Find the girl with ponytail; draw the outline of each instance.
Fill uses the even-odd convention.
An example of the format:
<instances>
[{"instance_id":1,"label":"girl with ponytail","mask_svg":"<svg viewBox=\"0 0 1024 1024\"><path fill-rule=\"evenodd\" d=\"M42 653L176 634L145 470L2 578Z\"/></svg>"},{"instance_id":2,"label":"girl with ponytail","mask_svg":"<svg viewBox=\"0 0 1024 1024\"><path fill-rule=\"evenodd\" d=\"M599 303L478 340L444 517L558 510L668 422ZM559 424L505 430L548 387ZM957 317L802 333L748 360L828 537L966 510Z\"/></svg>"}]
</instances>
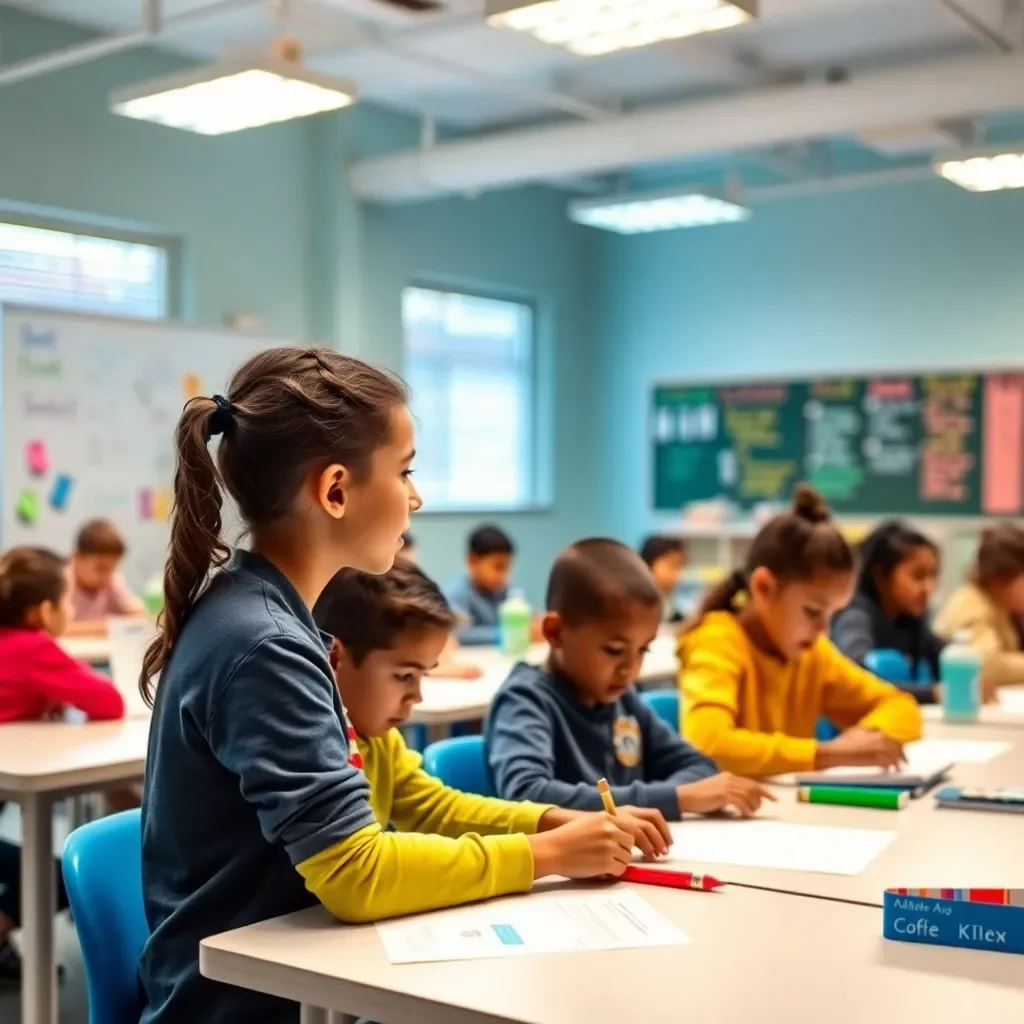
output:
<instances>
[{"instance_id":1,"label":"girl with ponytail","mask_svg":"<svg viewBox=\"0 0 1024 1024\"><path fill-rule=\"evenodd\" d=\"M723 770L754 777L843 766L895 767L903 758L902 744L920 736L921 720L915 701L847 659L828 641L827 630L831 616L848 603L855 579L855 557L831 518L827 505L813 489L799 485L791 509L769 521L754 538L745 565L708 592L680 641L682 721L686 739L715 759ZM844 731L834 740L819 743L814 737L820 716Z\"/></svg>"},{"instance_id":2,"label":"girl with ponytail","mask_svg":"<svg viewBox=\"0 0 1024 1024\"><path fill-rule=\"evenodd\" d=\"M164 577L165 607L158 637L146 653L140 687L153 709L142 813L143 896L150 932L139 962L146 1024L299 1022L297 1005L201 978L198 960L201 938L320 903L343 921L367 921L531 889L533 879L552 873L583 877L622 873L634 848L628 816L586 815L534 805L489 801L487 822L439 811L443 801L407 811L429 835L391 832L375 816L371 792L390 791L402 762L363 761L339 698L324 636L315 627L311 609L333 576L346 567L377 575L389 571L420 498L412 483L413 429L402 382L372 367L327 349L287 347L262 351L233 375L227 395L192 399L179 421L170 547ZM251 550L232 550L222 531L225 497L230 497L247 531Z\"/></svg>"}]
</instances>

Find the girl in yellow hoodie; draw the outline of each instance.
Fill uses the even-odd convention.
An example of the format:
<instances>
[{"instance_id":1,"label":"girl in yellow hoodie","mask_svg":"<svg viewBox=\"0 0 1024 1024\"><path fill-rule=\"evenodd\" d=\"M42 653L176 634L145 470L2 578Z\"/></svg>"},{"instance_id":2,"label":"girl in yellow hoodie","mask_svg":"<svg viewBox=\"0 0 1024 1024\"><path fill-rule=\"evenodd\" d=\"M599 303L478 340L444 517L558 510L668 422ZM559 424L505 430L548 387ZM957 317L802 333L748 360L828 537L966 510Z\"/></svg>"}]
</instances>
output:
<instances>
[{"instance_id":1,"label":"girl in yellow hoodie","mask_svg":"<svg viewBox=\"0 0 1024 1024\"><path fill-rule=\"evenodd\" d=\"M798 486L792 509L770 520L754 538L744 570L735 572L706 595L694 621L680 638L682 730L689 741L714 759L723 770L754 777L843 766L896 766L903 757L902 744L920 737L921 719L915 699L884 683L840 653L826 636L830 617L849 602L855 578L854 553L832 521L827 505L811 488ZM843 731L834 739L823 743L814 739L818 718L824 717Z\"/></svg>"}]
</instances>

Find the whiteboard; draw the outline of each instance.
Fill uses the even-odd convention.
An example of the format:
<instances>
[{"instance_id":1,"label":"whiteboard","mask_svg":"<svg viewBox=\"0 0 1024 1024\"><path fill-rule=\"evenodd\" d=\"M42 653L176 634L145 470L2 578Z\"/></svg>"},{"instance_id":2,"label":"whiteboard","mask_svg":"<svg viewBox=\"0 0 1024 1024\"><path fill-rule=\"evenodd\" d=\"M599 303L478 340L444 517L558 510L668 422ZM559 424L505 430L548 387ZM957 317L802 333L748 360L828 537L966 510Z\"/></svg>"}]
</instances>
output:
<instances>
[{"instance_id":1,"label":"whiteboard","mask_svg":"<svg viewBox=\"0 0 1024 1024\"><path fill-rule=\"evenodd\" d=\"M253 351L286 343L222 329L197 328L169 322L111 318L3 304L0 308L0 425L2 440L0 547L24 544L43 546L68 555L80 525L94 517L109 518L123 534L129 550L122 571L136 591L162 572L169 535L168 523L174 471L174 432L184 403L195 394L224 393L231 374Z\"/></svg>"}]
</instances>

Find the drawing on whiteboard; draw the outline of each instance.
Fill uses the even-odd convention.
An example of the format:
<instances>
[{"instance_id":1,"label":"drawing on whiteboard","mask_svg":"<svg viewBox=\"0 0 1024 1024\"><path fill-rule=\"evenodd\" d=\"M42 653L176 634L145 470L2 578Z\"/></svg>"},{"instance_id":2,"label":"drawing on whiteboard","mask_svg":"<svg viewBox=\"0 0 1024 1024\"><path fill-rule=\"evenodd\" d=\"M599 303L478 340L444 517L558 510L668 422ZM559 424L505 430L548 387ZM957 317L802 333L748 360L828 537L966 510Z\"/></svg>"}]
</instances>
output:
<instances>
[{"instance_id":1,"label":"drawing on whiteboard","mask_svg":"<svg viewBox=\"0 0 1024 1024\"><path fill-rule=\"evenodd\" d=\"M154 518L153 503L153 495L149 488L141 488L138 493L138 510L139 518L144 521L148 521Z\"/></svg>"},{"instance_id":2,"label":"drawing on whiteboard","mask_svg":"<svg viewBox=\"0 0 1024 1024\"><path fill-rule=\"evenodd\" d=\"M192 372L188 372L183 375L182 382L182 387L183 395L187 401L200 396L202 391L202 383L199 374Z\"/></svg>"},{"instance_id":3,"label":"drawing on whiteboard","mask_svg":"<svg viewBox=\"0 0 1024 1024\"><path fill-rule=\"evenodd\" d=\"M76 420L78 415L78 401L72 398L59 399L46 397L41 398L31 393L27 393L23 396L22 409L24 416L47 419L70 420Z\"/></svg>"},{"instance_id":4,"label":"drawing on whiteboard","mask_svg":"<svg viewBox=\"0 0 1024 1024\"><path fill-rule=\"evenodd\" d=\"M19 520L28 527L34 525L38 518L39 508L38 496L32 491L25 489L20 492L16 505L16 513Z\"/></svg>"},{"instance_id":5,"label":"drawing on whiteboard","mask_svg":"<svg viewBox=\"0 0 1024 1024\"><path fill-rule=\"evenodd\" d=\"M40 440L33 440L26 443L26 460L29 472L34 476L43 476L49 471L49 458L45 443Z\"/></svg>"},{"instance_id":6,"label":"drawing on whiteboard","mask_svg":"<svg viewBox=\"0 0 1024 1024\"><path fill-rule=\"evenodd\" d=\"M58 512L66 511L70 503L73 481L69 475L62 473L56 477L48 500L52 508Z\"/></svg>"},{"instance_id":7,"label":"drawing on whiteboard","mask_svg":"<svg viewBox=\"0 0 1024 1024\"><path fill-rule=\"evenodd\" d=\"M152 493L151 509L153 518L161 521L165 521L169 518L171 502L169 492L159 489Z\"/></svg>"}]
</instances>

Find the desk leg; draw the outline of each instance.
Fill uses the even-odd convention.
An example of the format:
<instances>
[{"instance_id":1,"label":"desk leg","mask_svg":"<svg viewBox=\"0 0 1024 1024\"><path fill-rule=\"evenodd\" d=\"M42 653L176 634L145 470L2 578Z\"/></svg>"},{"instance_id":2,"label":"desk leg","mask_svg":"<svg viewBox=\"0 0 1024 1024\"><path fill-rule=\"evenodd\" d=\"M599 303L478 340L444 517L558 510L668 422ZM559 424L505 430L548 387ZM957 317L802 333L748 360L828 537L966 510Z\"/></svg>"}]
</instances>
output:
<instances>
[{"instance_id":1,"label":"desk leg","mask_svg":"<svg viewBox=\"0 0 1024 1024\"><path fill-rule=\"evenodd\" d=\"M300 1008L300 1024L356 1024L358 1018L354 1016L335 1011L329 1011L303 1004Z\"/></svg>"},{"instance_id":2,"label":"desk leg","mask_svg":"<svg viewBox=\"0 0 1024 1024\"><path fill-rule=\"evenodd\" d=\"M22 800L22 925L23 976L22 983L22 1024L54 1024L57 1018L57 988L54 951L55 886L53 857L52 802L46 794L26 794Z\"/></svg>"}]
</instances>

